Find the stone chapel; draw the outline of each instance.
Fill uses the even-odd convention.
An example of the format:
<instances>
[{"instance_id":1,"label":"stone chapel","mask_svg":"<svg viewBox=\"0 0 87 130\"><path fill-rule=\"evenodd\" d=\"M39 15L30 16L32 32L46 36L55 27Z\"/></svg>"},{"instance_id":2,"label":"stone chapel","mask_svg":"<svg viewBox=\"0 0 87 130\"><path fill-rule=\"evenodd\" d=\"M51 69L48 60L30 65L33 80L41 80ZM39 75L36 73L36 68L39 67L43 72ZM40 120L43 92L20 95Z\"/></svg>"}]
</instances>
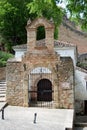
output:
<instances>
[{"instance_id":1,"label":"stone chapel","mask_svg":"<svg viewBox=\"0 0 87 130\"><path fill-rule=\"evenodd\" d=\"M20 54L18 54L22 56L18 57L14 57L13 59L9 59L7 63L6 78L7 76L6 82L7 80L7 88L6 97L7 101L10 105L23 106L29 107L34 106L50 107L51 105L51 108L62 108L73 109L74 107L74 80L74 65L73 61L71 57L62 57L55 51L54 46L60 44L58 41L54 40L54 26L53 22L41 17L42 18L37 18L33 21L28 20L26 28L27 32L27 44L23 45L20 46L21 50ZM44 28L44 31L43 38L38 40L37 36L41 35L38 30L39 27ZM22 48L26 50L27 51L22 50ZM19 49L16 47L12 47L14 48ZM24 53L21 52L23 51Z\"/></svg>"}]
</instances>

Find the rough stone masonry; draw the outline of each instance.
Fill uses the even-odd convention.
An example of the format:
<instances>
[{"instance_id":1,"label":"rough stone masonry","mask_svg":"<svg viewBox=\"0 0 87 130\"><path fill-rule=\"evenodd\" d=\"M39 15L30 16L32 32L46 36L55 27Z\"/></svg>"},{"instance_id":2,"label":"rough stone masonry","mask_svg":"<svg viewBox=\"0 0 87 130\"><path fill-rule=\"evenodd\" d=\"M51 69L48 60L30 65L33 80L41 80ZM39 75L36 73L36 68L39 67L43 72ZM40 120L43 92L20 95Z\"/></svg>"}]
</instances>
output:
<instances>
[{"instance_id":1,"label":"rough stone masonry","mask_svg":"<svg viewBox=\"0 0 87 130\"><path fill-rule=\"evenodd\" d=\"M69 57L60 57L54 50L54 24L51 22L46 20L45 18L41 17L42 18L38 18L31 22L28 22L26 27L27 33L27 51L21 58L21 60L16 59L18 58L10 59L8 60L7 65L6 72L7 90L6 95L7 101L10 105L23 106L30 106L30 102L29 97L31 96L29 92L29 87L31 87L31 89L34 89L35 86L36 91L38 87L37 84L41 79L41 77L38 75L32 82L29 78L30 75L32 71L36 68L42 67L49 69L51 72L52 78L51 80L49 75L48 77L46 73L45 76L42 76L42 80L43 79L49 79L52 84L52 91L53 89L52 100L53 104L52 107L55 108L66 108L71 109L69 108L74 108L74 71L73 62L71 58ZM37 37L37 29L39 26L43 26L45 29L45 36L44 43L45 44L41 43L41 40L37 42L36 35ZM37 98L38 93L36 93L35 99L38 103L39 102ZM29 81L32 85L33 83L33 87L29 85ZM39 43L40 41L40 45Z\"/></svg>"}]
</instances>

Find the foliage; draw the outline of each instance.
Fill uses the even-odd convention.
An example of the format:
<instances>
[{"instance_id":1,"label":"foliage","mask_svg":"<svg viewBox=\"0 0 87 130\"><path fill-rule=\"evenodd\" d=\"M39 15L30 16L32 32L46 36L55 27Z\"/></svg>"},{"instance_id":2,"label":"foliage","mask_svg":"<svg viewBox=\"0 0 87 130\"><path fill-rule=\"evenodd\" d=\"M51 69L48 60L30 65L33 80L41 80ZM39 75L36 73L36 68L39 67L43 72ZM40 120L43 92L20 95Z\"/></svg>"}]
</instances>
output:
<instances>
[{"instance_id":1,"label":"foliage","mask_svg":"<svg viewBox=\"0 0 87 130\"><path fill-rule=\"evenodd\" d=\"M39 26L37 29L37 38L35 39L40 40L45 38L45 30L44 26Z\"/></svg>"},{"instance_id":2,"label":"foliage","mask_svg":"<svg viewBox=\"0 0 87 130\"><path fill-rule=\"evenodd\" d=\"M86 70L87 70L87 63L81 62L77 62L77 66L82 68Z\"/></svg>"},{"instance_id":3,"label":"foliage","mask_svg":"<svg viewBox=\"0 0 87 130\"><path fill-rule=\"evenodd\" d=\"M57 0L58 1L54 0L34 0L26 6L28 7L28 8L30 12L28 13L32 14L30 13L36 14L36 17L40 17L43 16L47 18L49 21L51 18L51 21L52 19L55 25L55 33L54 38L57 39L58 39L58 27L60 24L62 19L63 13L63 12L62 8L58 7L56 4L56 2L60 2Z\"/></svg>"},{"instance_id":4,"label":"foliage","mask_svg":"<svg viewBox=\"0 0 87 130\"><path fill-rule=\"evenodd\" d=\"M0 52L0 67L2 67L6 66L6 63L8 59L13 57L13 55L12 54L1 51Z\"/></svg>"},{"instance_id":5,"label":"foliage","mask_svg":"<svg viewBox=\"0 0 87 130\"><path fill-rule=\"evenodd\" d=\"M48 19L53 19L55 26L56 24L55 31L55 36L57 40L58 32L58 26L61 22L61 20L63 13L62 9L57 6L56 3L60 2L60 0L0 0L0 34L3 38L2 43L4 43L6 48L11 52L12 48L13 45L22 44L26 43L26 31L25 27L28 19L30 18L32 20L36 18L38 16L42 16L42 15Z\"/></svg>"},{"instance_id":6,"label":"foliage","mask_svg":"<svg viewBox=\"0 0 87 130\"><path fill-rule=\"evenodd\" d=\"M1 0L0 3L0 33L4 39L2 42L5 43L5 44L7 48L7 49L11 51L11 46L18 44L26 43L26 32L25 28L26 22L28 19L28 11L26 7L26 2L27 4L28 0L21 0L23 1L19 0Z\"/></svg>"},{"instance_id":7,"label":"foliage","mask_svg":"<svg viewBox=\"0 0 87 130\"><path fill-rule=\"evenodd\" d=\"M75 19L75 21L76 19L78 23L79 22L82 26L83 29L87 30L87 1L85 0L68 0L68 3L67 8L69 11L71 15L71 18Z\"/></svg>"}]
</instances>

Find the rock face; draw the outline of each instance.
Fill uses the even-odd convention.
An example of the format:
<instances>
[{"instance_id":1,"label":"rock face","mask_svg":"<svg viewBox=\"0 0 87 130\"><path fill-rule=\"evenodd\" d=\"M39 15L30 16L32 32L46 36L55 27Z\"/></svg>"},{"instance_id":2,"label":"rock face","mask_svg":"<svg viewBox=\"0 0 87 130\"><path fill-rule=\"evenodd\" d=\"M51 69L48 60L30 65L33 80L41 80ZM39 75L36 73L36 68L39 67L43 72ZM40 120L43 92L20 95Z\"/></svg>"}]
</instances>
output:
<instances>
[{"instance_id":1,"label":"rock face","mask_svg":"<svg viewBox=\"0 0 87 130\"><path fill-rule=\"evenodd\" d=\"M59 33L58 37L60 41L65 41L69 43L73 43L73 44L77 45L78 49L78 53L80 54L87 53L87 33L85 33L80 30L76 28L74 23L69 21L65 16L63 20L63 21L59 28Z\"/></svg>"},{"instance_id":2,"label":"rock face","mask_svg":"<svg viewBox=\"0 0 87 130\"><path fill-rule=\"evenodd\" d=\"M30 106L31 101L32 103L31 97L36 102L45 101L49 102L49 101L48 97L50 97L50 101L54 103L53 104L52 107L57 108L74 108L74 69L72 59L69 57L63 57L61 58L54 50L54 44L53 46L54 40L54 24L48 21L44 18L37 18L32 22L27 24L26 28L27 32L27 51L23 56L21 61L16 60L18 59L9 60L7 63L7 73L6 71L7 77L7 97L7 101L10 105L25 106ZM40 26L44 26L45 30L45 40L39 41L36 40L37 32L37 27L39 27ZM49 84L49 81L51 85L49 90L48 95L45 93L44 95L43 92L48 91L47 88ZM35 96L31 93L29 93L30 91L34 92L35 90ZM39 83L43 81L44 86ZM49 95L49 92L53 92ZM41 94L43 94L43 95L43 99L42 100L42 95ZM48 98L46 99L44 96L48 96L46 97ZM34 71L37 70L37 72ZM40 90L40 91L37 90L41 89Z\"/></svg>"}]
</instances>

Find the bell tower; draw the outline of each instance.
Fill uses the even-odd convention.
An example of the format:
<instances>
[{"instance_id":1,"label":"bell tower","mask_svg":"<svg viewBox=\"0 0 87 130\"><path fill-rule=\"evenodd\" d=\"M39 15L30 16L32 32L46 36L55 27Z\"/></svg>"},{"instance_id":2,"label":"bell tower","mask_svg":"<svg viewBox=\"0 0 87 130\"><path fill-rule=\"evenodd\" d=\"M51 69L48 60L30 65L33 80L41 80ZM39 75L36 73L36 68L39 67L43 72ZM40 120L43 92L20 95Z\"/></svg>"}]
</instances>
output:
<instances>
[{"instance_id":1,"label":"bell tower","mask_svg":"<svg viewBox=\"0 0 87 130\"><path fill-rule=\"evenodd\" d=\"M44 47L48 49L50 53L51 51L52 53L54 46L54 24L53 23L46 20L46 19L42 17L40 18L35 19L33 22L28 21L27 24L26 28L27 32L27 51L31 53L36 49L38 49L40 47ZM45 30L45 38L41 44L40 45L40 41L38 46L38 42L37 37L38 30L37 32L38 27L41 27L39 26L43 26Z\"/></svg>"}]
</instances>

